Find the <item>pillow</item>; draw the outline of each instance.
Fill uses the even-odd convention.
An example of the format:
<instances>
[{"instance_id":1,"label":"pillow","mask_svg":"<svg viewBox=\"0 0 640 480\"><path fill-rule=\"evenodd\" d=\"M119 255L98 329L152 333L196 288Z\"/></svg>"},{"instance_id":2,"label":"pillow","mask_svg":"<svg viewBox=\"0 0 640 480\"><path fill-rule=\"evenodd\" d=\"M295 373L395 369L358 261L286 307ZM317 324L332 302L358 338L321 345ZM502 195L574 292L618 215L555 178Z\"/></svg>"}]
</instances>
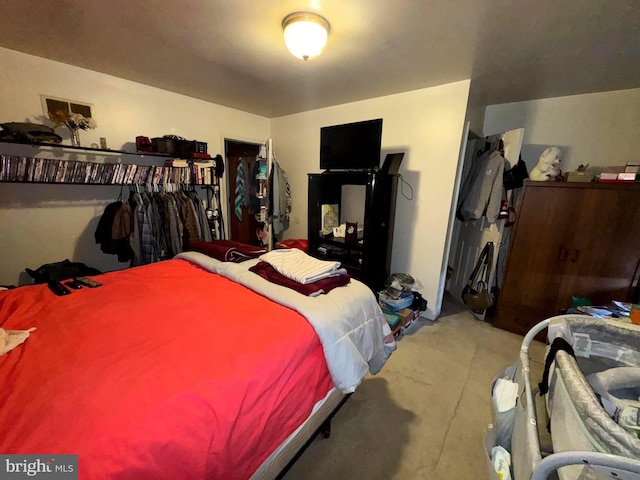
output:
<instances>
[{"instance_id":1,"label":"pillow","mask_svg":"<svg viewBox=\"0 0 640 480\"><path fill-rule=\"evenodd\" d=\"M233 241L231 240L215 240L210 242L196 241L189 242L189 250L201 253L216 259L223 261L238 263L258 257L268 251L264 248Z\"/></svg>"}]
</instances>

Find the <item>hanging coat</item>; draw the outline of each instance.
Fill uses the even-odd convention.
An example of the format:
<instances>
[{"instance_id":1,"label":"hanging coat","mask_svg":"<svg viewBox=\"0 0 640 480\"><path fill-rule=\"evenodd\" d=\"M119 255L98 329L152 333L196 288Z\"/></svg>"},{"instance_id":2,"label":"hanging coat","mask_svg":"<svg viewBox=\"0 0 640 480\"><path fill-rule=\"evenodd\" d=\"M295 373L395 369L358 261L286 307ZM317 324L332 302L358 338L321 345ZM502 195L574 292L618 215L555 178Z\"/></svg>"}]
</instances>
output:
<instances>
[{"instance_id":1,"label":"hanging coat","mask_svg":"<svg viewBox=\"0 0 640 480\"><path fill-rule=\"evenodd\" d=\"M466 191L463 191L461 196L462 200L460 211L465 220L475 220L480 218L484 215L490 223L495 223L499 213L503 195L503 174L506 161L499 151L485 152L476 161L471 171Z\"/></svg>"}]
</instances>

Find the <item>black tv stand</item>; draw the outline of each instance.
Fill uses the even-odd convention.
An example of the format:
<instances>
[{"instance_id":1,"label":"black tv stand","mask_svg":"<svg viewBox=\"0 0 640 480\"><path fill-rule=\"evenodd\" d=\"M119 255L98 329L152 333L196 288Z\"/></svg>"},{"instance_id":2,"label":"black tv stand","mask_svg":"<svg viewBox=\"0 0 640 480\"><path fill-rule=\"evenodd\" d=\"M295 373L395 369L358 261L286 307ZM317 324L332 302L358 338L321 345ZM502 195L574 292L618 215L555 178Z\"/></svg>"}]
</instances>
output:
<instances>
[{"instance_id":1,"label":"black tv stand","mask_svg":"<svg viewBox=\"0 0 640 480\"><path fill-rule=\"evenodd\" d=\"M366 284L375 292L382 289L390 271L398 176L368 169L366 170L346 171L328 170L318 174L309 174L308 197L308 228L309 254L317 258L337 260L347 269L350 275ZM362 238L350 243L346 242L344 237L335 237L331 234L322 234L322 205L338 205L338 209L342 212L342 189L344 185L365 185L364 214L364 225L357 225L363 227ZM353 220L342 218L342 222Z\"/></svg>"}]
</instances>

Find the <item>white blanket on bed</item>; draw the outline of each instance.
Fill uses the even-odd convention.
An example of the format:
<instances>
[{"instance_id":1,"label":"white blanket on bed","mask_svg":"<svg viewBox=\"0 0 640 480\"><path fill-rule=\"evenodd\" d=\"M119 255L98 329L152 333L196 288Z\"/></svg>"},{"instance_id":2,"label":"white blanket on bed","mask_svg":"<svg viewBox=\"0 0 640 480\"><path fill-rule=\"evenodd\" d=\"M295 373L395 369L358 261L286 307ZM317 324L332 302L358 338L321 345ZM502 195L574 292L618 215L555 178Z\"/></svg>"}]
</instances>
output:
<instances>
[{"instance_id":1,"label":"white blanket on bed","mask_svg":"<svg viewBox=\"0 0 640 480\"><path fill-rule=\"evenodd\" d=\"M243 285L268 298L301 313L313 327L322 343L330 374L336 387L346 394L354 391L369 370L373 375L380 370L396 346L385 318L371 290L360 282L353 280L346 286L333 289L329 294L313 297L308 297L282 286L274 284L247 270L257 263L257 259L239 263L222 262L197 252L184 252L174 258L186 260Z\"/></svg>"}]
</instances>

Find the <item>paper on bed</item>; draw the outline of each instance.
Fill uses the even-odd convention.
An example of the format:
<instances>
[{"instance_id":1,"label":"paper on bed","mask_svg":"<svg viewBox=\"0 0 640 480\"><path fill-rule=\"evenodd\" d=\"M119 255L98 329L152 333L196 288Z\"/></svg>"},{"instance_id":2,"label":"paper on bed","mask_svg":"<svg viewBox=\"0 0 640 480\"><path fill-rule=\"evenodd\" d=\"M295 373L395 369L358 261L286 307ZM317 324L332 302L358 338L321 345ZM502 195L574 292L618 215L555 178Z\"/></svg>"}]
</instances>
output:
<instances>
[{"instance_id":1,"label":"paper on bed","mask_svg":"<svg viewBox=\"0 0 640 480\"><path fill-rule=\"evenodd\" d=\"M356 389L368 371L374 374L380 370L396 346L385 318L370 289L359 281L351 281L348 285L334 289L329 294L318 297L307 297L282 286L274 284L247 270L257 263L257 259L238 264L220 261L195 252L185 252L174 257L194 263L207 270L239 283L272 300L297 311L303 315L313 327L321 341L331 376L335 386L344 393L351 393Z\"/></svg>"},{"instance_id":2,"label":"paper on bed","mask_svg":"<svg viewBox=\"0 0 640 480\"><path fill-rule=\"evenodd\" d=\"M32 331L37 329L33 327L26 330L6 330L0 327L0 356L4 355L10 351L14 348L26 341Z\"/></svg>"}]
</instances>

